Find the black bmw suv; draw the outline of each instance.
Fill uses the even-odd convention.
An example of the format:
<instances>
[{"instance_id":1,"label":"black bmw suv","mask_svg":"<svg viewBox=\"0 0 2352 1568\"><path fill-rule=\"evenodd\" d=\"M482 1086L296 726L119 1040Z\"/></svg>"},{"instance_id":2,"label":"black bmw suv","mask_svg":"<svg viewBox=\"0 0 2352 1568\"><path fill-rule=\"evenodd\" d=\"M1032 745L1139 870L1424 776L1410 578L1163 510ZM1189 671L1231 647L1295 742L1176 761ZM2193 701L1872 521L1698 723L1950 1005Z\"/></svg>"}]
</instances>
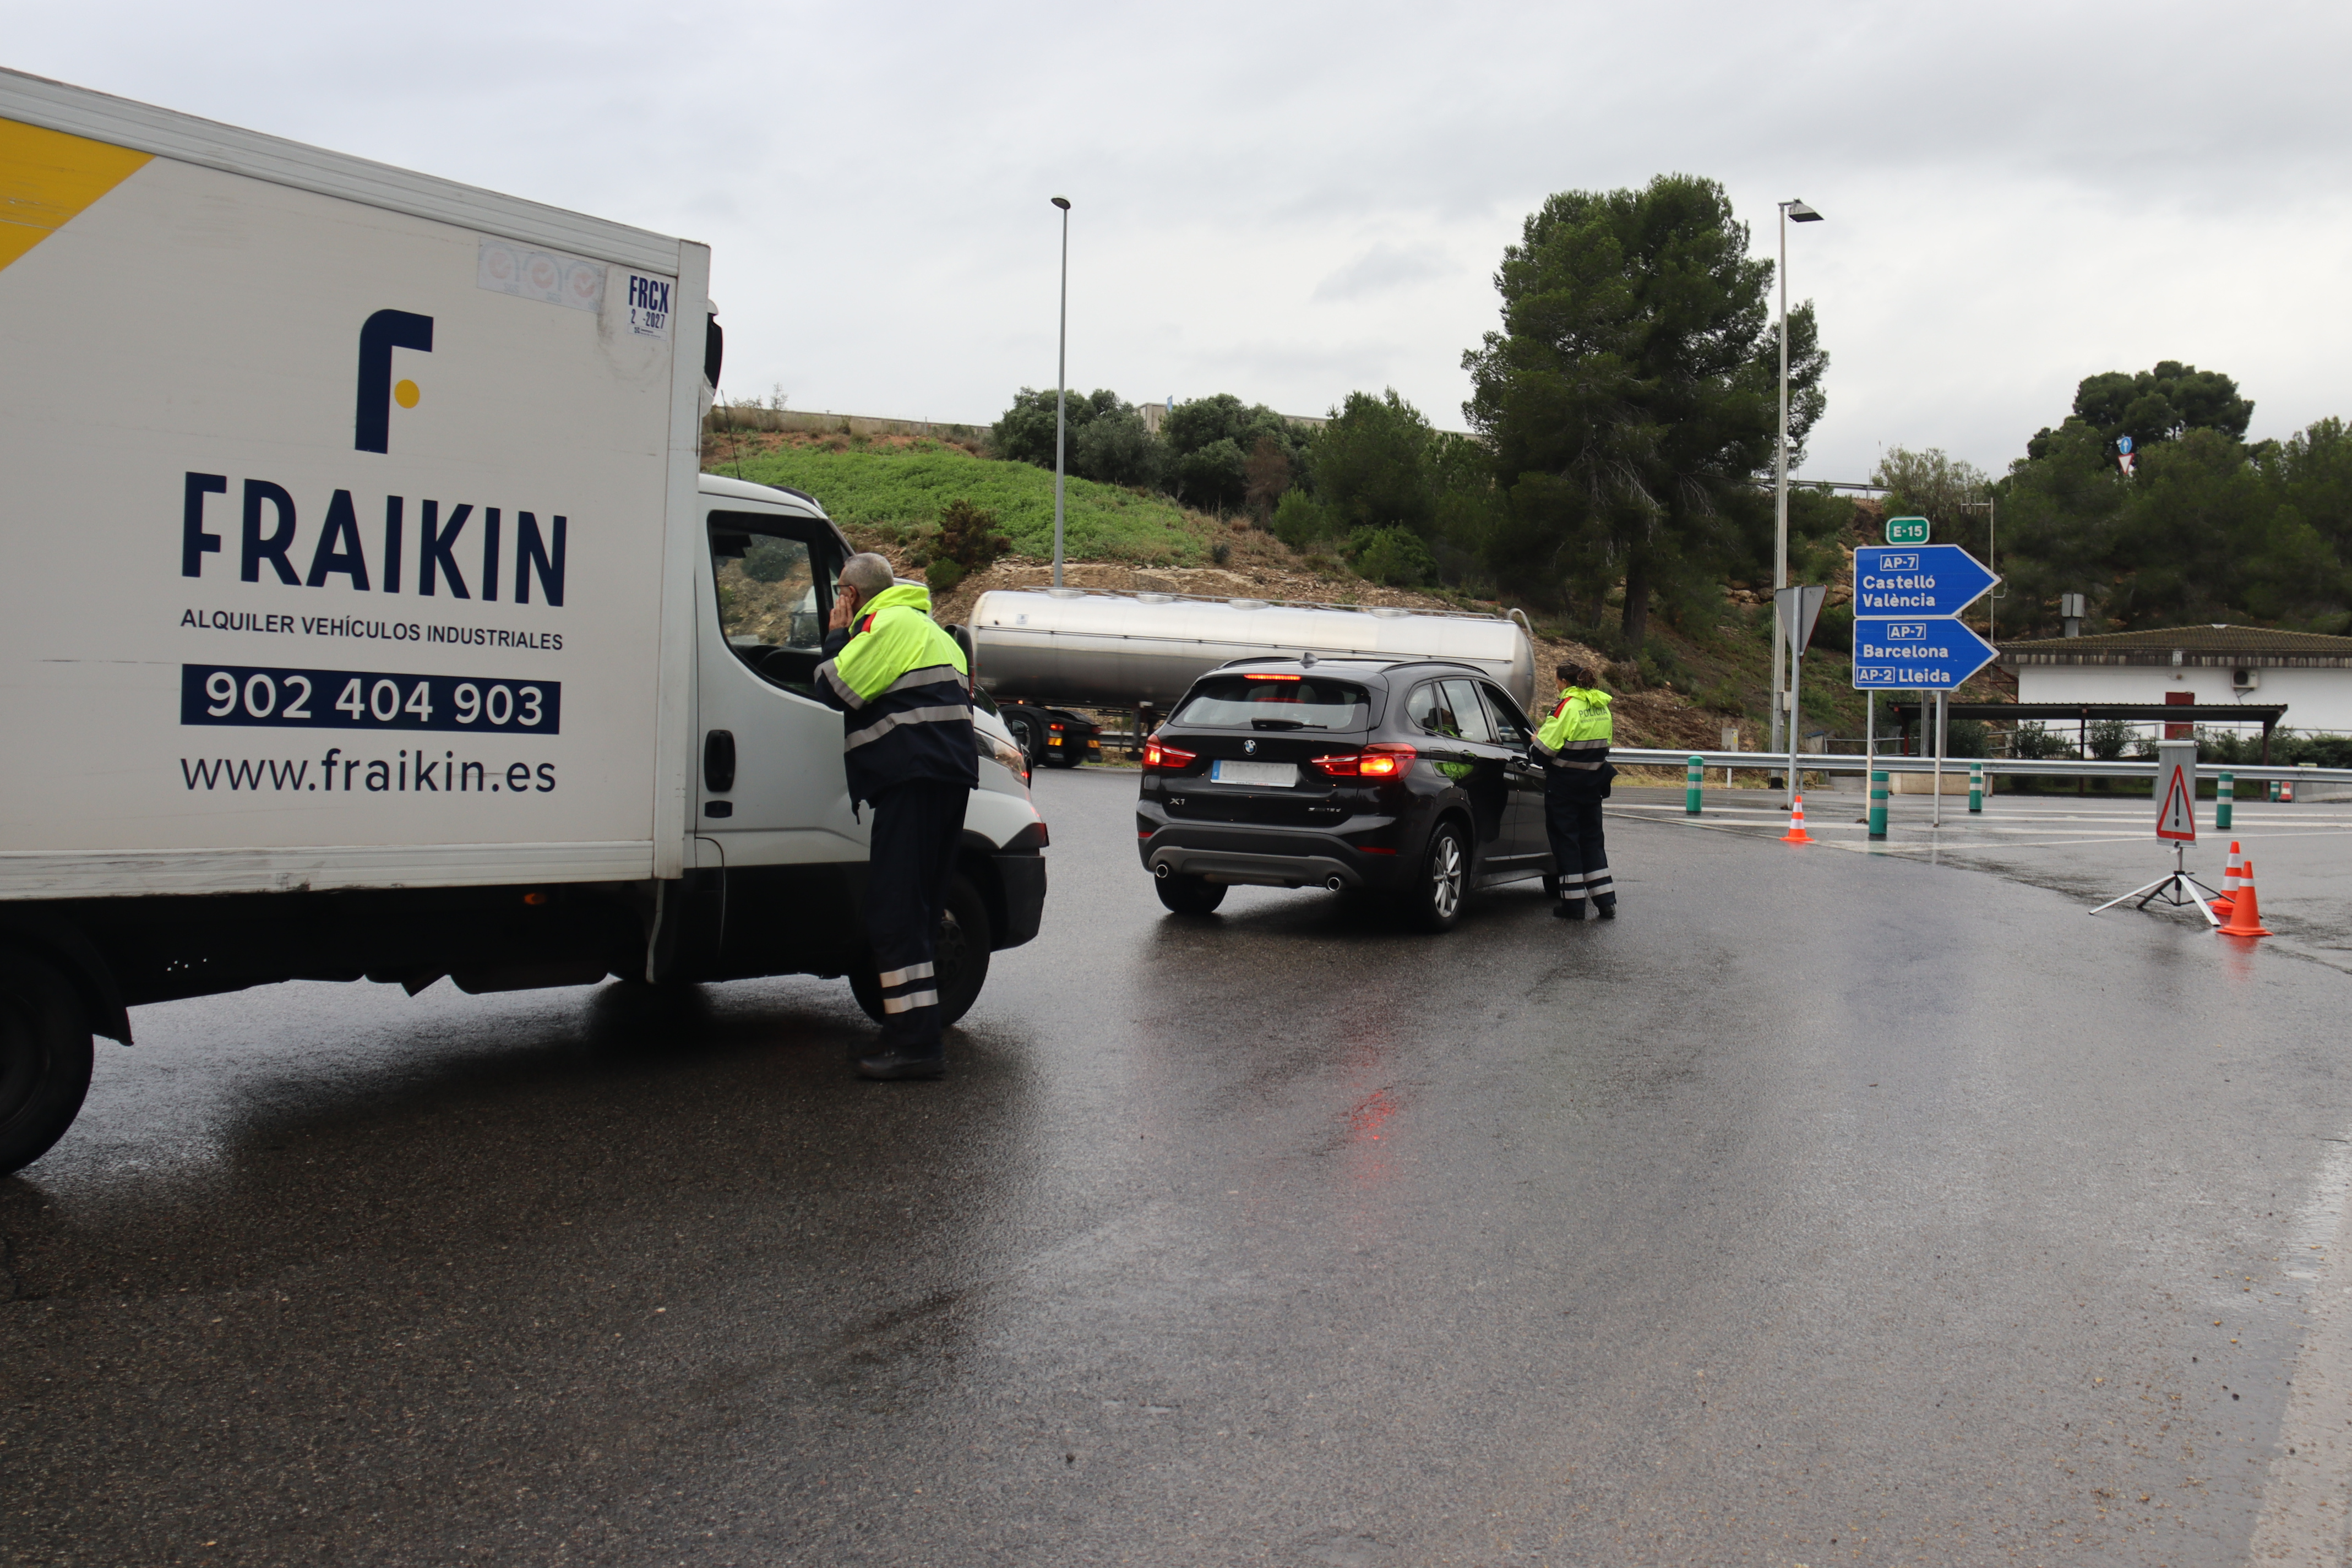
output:
<instances>
[{"instance_id":1,"label":"black bmw suv","mask_svg":"<svg viewBox=\"0 0 2352 1568\"><path fill-rule=\"evenodd\" d=\"M1237 659L1200 679L1147 744L1137 816L1139 857L1169 910L1192 915L1213 911L1233 883L1365 890L1394 895L1414 923L1436 931L1453 928L1473 887L1538 876L1556 885L1544 823L1542 771L1528 758L1532 728L1517 704L1481 669L1451 662L1311 657Z\"/></svg>"}]
</instances>

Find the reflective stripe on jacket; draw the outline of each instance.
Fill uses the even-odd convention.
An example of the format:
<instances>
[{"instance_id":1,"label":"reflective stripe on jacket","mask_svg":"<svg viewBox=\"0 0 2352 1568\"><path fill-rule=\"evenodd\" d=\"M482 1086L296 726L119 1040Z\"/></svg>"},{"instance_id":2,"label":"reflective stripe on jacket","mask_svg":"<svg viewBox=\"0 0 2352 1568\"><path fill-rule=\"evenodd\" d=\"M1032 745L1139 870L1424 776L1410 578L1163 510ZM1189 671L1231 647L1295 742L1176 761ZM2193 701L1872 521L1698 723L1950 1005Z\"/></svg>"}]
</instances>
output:
<instances>
[{"instance_id":1,"label":"reflective stripe on jacket","mask_svg":"<svg viewBox=\"0 0 2352 1568\"><path fill-rule=\"evenodd\" d=\"M851 628L831 631L824 642L825 659L815 670L814 689L820 700L844 711L845 764L853 802L871 801L891 784L918 779L978 786L977 747L966 683L969 667L962 650L930 617L928 590L919 584L898 584L876 596Z\"/></svg>"},{"instance_id":2,"label":"reflective stripe on jacket","mask_svg":"<svg viewBox=\"0 0 2352 1568\"><path fill-rule=\"evenodd\" d=\"M1541 726L1534 749L1537 760L1549 767L1586 772L1596 772L1607 764L1610 743L1613 738L1613 722L1610 709L1612 698L1602 690L1570 687L1565 689L1553 711Z\"/></svg>"}]
</instances>

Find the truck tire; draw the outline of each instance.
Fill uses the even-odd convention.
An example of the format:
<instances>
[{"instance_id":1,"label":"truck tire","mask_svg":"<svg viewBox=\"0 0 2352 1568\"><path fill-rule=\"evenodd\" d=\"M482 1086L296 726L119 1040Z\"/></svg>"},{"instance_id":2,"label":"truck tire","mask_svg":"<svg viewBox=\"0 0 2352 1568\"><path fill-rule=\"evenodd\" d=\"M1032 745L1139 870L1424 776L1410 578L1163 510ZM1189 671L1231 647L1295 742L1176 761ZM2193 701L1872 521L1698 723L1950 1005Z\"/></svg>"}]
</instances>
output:
<instances>
[{"instance_id":1,"label":"truck tire","mask_svg":"<svg viewBox=\"0 0 2352 1568\"><path fill-rule=\"evenodd\" d=\"M1433 831L1420 863L1420 872L1403 896L1404 913L1411 923L1423 931L1442 933L1455 928L1468 892L1471 875L1471 858L1459 826L1451 821L1441 822Z\"/></svg>"},{"instance_id":2,"label":"truck tire","mask_svg":"<svg viewBox=\"0 0 2352 1568\"><path fill-rule=\"evenodd\" d=\"M11 1173L32 1163L52 1147L74 1121L86 1096L93 1064L93 1041L85 1011L71 984L49 963L22 953L0 952L0 1176Z\"/></svg>"},{"instance_id":3,"label":"truck tire","mask_svg":"<svg viewBox=\"0 0 2352 1568\"><path fill-rule=\"evenodd\" d=\"M969 1010L983 988L989 968L993 936L983 899L969 878L958 873L950 885L940 928L935 938L935 977L944 1026L953 1026ZM885 1021L878 974L871 970L852 971L848 977L854 996L866 1015L878 1025Z\"/></svg>"},{"instance_id":4,"label":"truck tire","mask_svg":"<svg viewBox=\"0 0 2352 1568\"><path fill-rule=\"evenodd\" d=\"M1172 874L1165 878L1155 879L1154 886L1161 902L1171 912L1187 915L1204 916L1213 912L1222 902L1226 891L1225 884L1213 883L1199 876Z\"/></svg>"}]
</instances>

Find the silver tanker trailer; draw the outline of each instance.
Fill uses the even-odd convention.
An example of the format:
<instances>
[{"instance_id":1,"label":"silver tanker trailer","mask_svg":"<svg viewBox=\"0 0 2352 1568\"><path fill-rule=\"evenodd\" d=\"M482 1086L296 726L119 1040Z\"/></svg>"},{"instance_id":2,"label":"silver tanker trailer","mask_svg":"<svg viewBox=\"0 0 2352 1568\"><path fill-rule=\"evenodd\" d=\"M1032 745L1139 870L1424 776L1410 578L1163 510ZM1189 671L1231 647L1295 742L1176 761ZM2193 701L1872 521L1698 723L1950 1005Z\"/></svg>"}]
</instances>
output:
<instances>
[{"instance_id":1,"label":"silver tanker trailer","mask_svg":"<svg viewBox=\"0 0 2352 1568\"><path fill-rule=\"evenodd\" d=\"M974 603L968 625L978 683L1000 703L1019 735L1022 721L1043 727L1053 706L1168 710L1203 673L1235 658L1265 656L1328 655L1447 659L1485 668L1530 712L1535 709L1537 674L1531 628L1517 609L1507 616L1185 595L1165 593L1118 593L1064 587L988 591Z\"/></svg>"}]
</instances>

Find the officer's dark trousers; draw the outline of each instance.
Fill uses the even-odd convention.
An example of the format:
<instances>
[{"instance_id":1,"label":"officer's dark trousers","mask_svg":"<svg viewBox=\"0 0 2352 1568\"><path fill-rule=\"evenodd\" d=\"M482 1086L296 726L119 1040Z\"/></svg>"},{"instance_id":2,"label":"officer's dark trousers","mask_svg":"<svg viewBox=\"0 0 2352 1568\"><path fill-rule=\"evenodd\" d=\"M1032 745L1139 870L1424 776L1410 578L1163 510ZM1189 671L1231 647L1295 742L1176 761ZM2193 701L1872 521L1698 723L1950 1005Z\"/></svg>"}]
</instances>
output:
<instances>
[{"instance_id":1,"label":"officer's dark trousers","mask_svg":"<svg viewBox=\"0 0 2352 1568\"><path fill-rule=\"evenodd\" d=\"M922 1055L943 1050L941 1016L934 965L934 946L964 819L970 790L962 784L913 781L888 787L874 801L866 901L868 938L880 979L885 1014L880 1047Z\"/></svg>"},{"instance_id":2,"label":"officer's dark trousers","mask_svg":"<svg viewBox=\"0 0 2352 1568\"><path fill-rule=\"evenodd\" d=\"M1598 907L1614 907L1616 897L1607 861L1603 835L1603 800L1597 786L1580 780L1565 784L1556 777L1548 783L1546 800L1546 826L1559 880L1561 900L1580 912L1583 900L1589 896Z\"/></svg>"}]
</instances>

